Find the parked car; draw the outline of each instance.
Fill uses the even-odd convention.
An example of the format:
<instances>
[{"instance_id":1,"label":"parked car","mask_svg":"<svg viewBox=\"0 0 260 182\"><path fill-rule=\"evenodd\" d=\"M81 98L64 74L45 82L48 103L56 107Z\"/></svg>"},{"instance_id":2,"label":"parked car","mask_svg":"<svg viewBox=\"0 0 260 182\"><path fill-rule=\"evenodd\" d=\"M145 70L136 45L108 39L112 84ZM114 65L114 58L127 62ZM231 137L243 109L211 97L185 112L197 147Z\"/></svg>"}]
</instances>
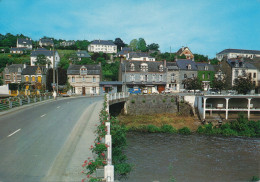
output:
<instances>
[{"instance_id":1,"label":"parked car","mask_svg":"<svg viewBox=\"0 0 260 182\"><path fill-rule=\"evenodd\" d=\"M168 93L172 93L173 91L173 89L171 88L165 88L164 92L163 90L162 93L167 94Z\"/></svg>"},{"instance_id":2,"label":"parked car","mask_svg":"<svg viewBox=\"0 0 260 182\"><path fill-rule=\"evenodd\" d=\"M140 94L141 93L141 89L139 88L130 88L129 91L130 94Z\"/></svg>"}]
</instances>

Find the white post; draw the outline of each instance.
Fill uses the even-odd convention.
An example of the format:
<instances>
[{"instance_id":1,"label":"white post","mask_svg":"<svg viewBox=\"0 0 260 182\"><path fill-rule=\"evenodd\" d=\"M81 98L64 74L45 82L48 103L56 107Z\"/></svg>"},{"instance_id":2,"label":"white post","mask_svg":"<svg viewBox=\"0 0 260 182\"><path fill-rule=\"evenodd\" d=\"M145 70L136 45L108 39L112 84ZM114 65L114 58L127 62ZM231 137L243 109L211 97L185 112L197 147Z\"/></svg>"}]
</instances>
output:
<instances>
[{"instance_id":1,"label":"white post","mask_svg":"<svg viewBox=\"0 0 260 182\"><path fill-rule=\"evenodd\" d=\"M105 144L107 144L108 145L107 150L107 161L109 165L112 165L112 140L111 135L105 135Z\"/></svg>"},{"instance_id":2,"label":"white post","mask_svg":"<svg viewBox=\"0 0 260 182\"><path fill-rule=\"evenodd\" d=\"M106 182L114 182L114 166L112 165L106 165L104 168L104 176L106 180Z\"/></svg>"},{"instance_id":3,"label":"white post","mask_svg":"<svg viewBox=\"0 0 260 182\"><path fill-rule=\"evenodd\" d=\"M248 98L248 119L250 119L250 111L251 99L253 98Z\"/></svg>"},{"instance_id":4,"label":"white post","mask_svg":"<svg viewBox=\"0 0 260 182\"><path fill-rule=\"evenodd\" d=\"M106 122L105 124L107 128L107 135L110 135L110 122Z\"/></svg>"},{"instance_id":5,"label":"white post","mask_svg":"<svg viewBox=\"0 0 260 182\"><path fill-rule=\"evenodd\" d=\"M231 98L226 98L226 121L228 118L228 107L229 99Z\"/></svg>"},{"instance_id":6,"label":"white post","mask_svg":"<svg viewBox=\"0 0 260 182\"><path fill-rule=\"evenodd\" d=\"M205 119L206 109L206 102L207 98L204 97L203 100L204 103L203 108L203 119Z\"/></svg>"}]
</instances>

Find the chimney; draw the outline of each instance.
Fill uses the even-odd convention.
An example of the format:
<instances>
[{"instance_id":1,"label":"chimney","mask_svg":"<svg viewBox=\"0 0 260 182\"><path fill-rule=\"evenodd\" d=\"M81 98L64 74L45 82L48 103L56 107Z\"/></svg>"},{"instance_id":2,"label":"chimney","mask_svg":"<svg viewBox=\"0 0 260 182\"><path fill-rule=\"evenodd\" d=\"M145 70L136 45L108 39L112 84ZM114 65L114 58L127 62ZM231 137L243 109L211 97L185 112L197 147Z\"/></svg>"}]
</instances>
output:
<instances>
[{"instance_id":1,"label":"chimney","mask_svg":"<svg viewBox=\"0 0 260 182\"><path fill-rule=\"evenodd\" d=\"M23 64L23 68L25 69L26 68L26 64Z\"/></svg>"}]
</instances>

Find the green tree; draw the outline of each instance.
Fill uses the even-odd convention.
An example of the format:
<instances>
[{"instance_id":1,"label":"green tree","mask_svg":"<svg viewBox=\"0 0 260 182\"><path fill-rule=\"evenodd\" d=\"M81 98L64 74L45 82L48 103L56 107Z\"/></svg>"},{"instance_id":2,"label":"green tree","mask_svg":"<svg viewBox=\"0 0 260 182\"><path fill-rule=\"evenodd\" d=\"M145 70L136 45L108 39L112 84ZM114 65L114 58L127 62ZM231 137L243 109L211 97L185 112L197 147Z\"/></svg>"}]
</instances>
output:
<instances>
[{"instance_id":1,"label":"green tree","mask_svg":"<svg viewBox=\"0 0 260 182\"><path fill-rule=\"evenodd\" d=\"M0 86L4 85L3 84L3 80L1 76L0 78Z\"/></svg>"},{"instance_id":2,"label":"green tree","mask_svg":"<svg viewBox=\"0 0 260 182\"><path fill-rule=\"evenodd\" d=\"M137 45L138 50L143 51L141 52L146 52L147 50L146 43L144 39L143 38L139 38Z\"/></svg>"},{"instance_id":3,"label":"green tree","mask_svg":"<svg viewBox=\"0 0 260 182\"><path fill-rule=\"evenodd\" d=\"M48 61L45 55L41 54L39 54L38 56L37 54L36 60L38 60L34 63L37 65L45 65L50 63L50 61Z\"/></svg>"},{"instance_id":4,"label":"green tree","mask_svg":"<svg viewBox=\"0 0 260 182\"><path fill-rule=\"evenodd\" d=\"M234 84L233 89L237 91L239 95L240 94L246 94L253 89L254 89L254 86L249 77L245 78L243 77L239 77L234 80Z\"/></svg>"},{"instance_id":5,"label":"green tree","mask_svg":"<svg viewBox=\"0 0 260 182\"><path fill-rule=\"evenodd\" d=\"M187 78L182 81L182 84L184 84L184 88L187 90L194 90L194 94L195 92L195 90L202 90L202 85L200 80L198 79L200 78L194 77L192 78Z\"/></svg>"},{"instance_id":6,"label":"green tree","mask_svg":"<svg viewBox=\"0 0 260 182\"><path fill-rule=\"evenodd\" d=\"M214 58L210 60L210 64L215 65L217 65L219 63L218 59Z\"/></svg>"},{"instance_id":7,"label":"green tree","mask_svg":"<svg viewBox=\"0 0 260 182\"><path fill-rule=\"evenodd\" d=\"M133 39L133 41L132 39L129 45L129 47L131 47L133 51L136 51L138 48L137 43L138 45L138 40L137 39Z\"/></svg>"},{"instance_id":8,"label":"green tree","mask_svg":"<svg viewBox=\"0 0 260 182\"><path fill-rule=\"evenodd\" d=\"M208 56L206 56L199 54L194 54L194 58L195 62L208 62Z\"/></svg>"},{"instance_id":9,"label":"green tree","mask_svg":"<svg viewBox=\"0 0 260 182\"><path fill-rule=\"evenodd\" d=\"M212 82L212 87L219 90L221 94L221 91L225 88L227 83L226 82L226 78L225 77L221 78L217 78L215 77Z\"/></svg>"},{"instance_id":10,"label":"green tree","mask_svg":"<svg viewBox=\"0 0 260 182\"><path fill-rule=\"evenodd\" d=\"M125 47L125 43L119 38L116 38L114 42L115 45L117 45L117 49L120 50L121 50L122 47Z\"/></svg>"},{"instance_id":11,"label":"green tree","mask_svg":"<svg viewBox=\"0 0 260 182\"><path fill-rule=\"evenodd\" d=\"M159 45L155 43L153 43L148 45L147 44L147 49L150 50L159 51Z\"/></svg>"}]
</instances>

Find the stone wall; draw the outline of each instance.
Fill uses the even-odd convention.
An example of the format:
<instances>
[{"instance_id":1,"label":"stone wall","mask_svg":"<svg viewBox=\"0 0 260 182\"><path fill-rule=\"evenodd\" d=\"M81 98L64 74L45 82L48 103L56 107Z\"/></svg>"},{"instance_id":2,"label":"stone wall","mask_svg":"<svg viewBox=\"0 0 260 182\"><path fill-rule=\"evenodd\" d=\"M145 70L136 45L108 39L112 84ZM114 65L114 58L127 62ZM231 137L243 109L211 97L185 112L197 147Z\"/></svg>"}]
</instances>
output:
<instances>
[{"instance_id":1,"label":"stone wall","mask_svg":"<svg viewBox=\"0 0 260 182\"><path fill-rule=\"evenodd\" d=\"M125 105L125 113L131 115L143 115L148 114L169 113L188 113L188 114L192 113L192 109L190 105L182 102L182 107L178 107L181 105L178 102L179 100L177 96L169 95L131 95ZM188 106L183 106L186 105Z\"/></svg>"}]
</instances>

